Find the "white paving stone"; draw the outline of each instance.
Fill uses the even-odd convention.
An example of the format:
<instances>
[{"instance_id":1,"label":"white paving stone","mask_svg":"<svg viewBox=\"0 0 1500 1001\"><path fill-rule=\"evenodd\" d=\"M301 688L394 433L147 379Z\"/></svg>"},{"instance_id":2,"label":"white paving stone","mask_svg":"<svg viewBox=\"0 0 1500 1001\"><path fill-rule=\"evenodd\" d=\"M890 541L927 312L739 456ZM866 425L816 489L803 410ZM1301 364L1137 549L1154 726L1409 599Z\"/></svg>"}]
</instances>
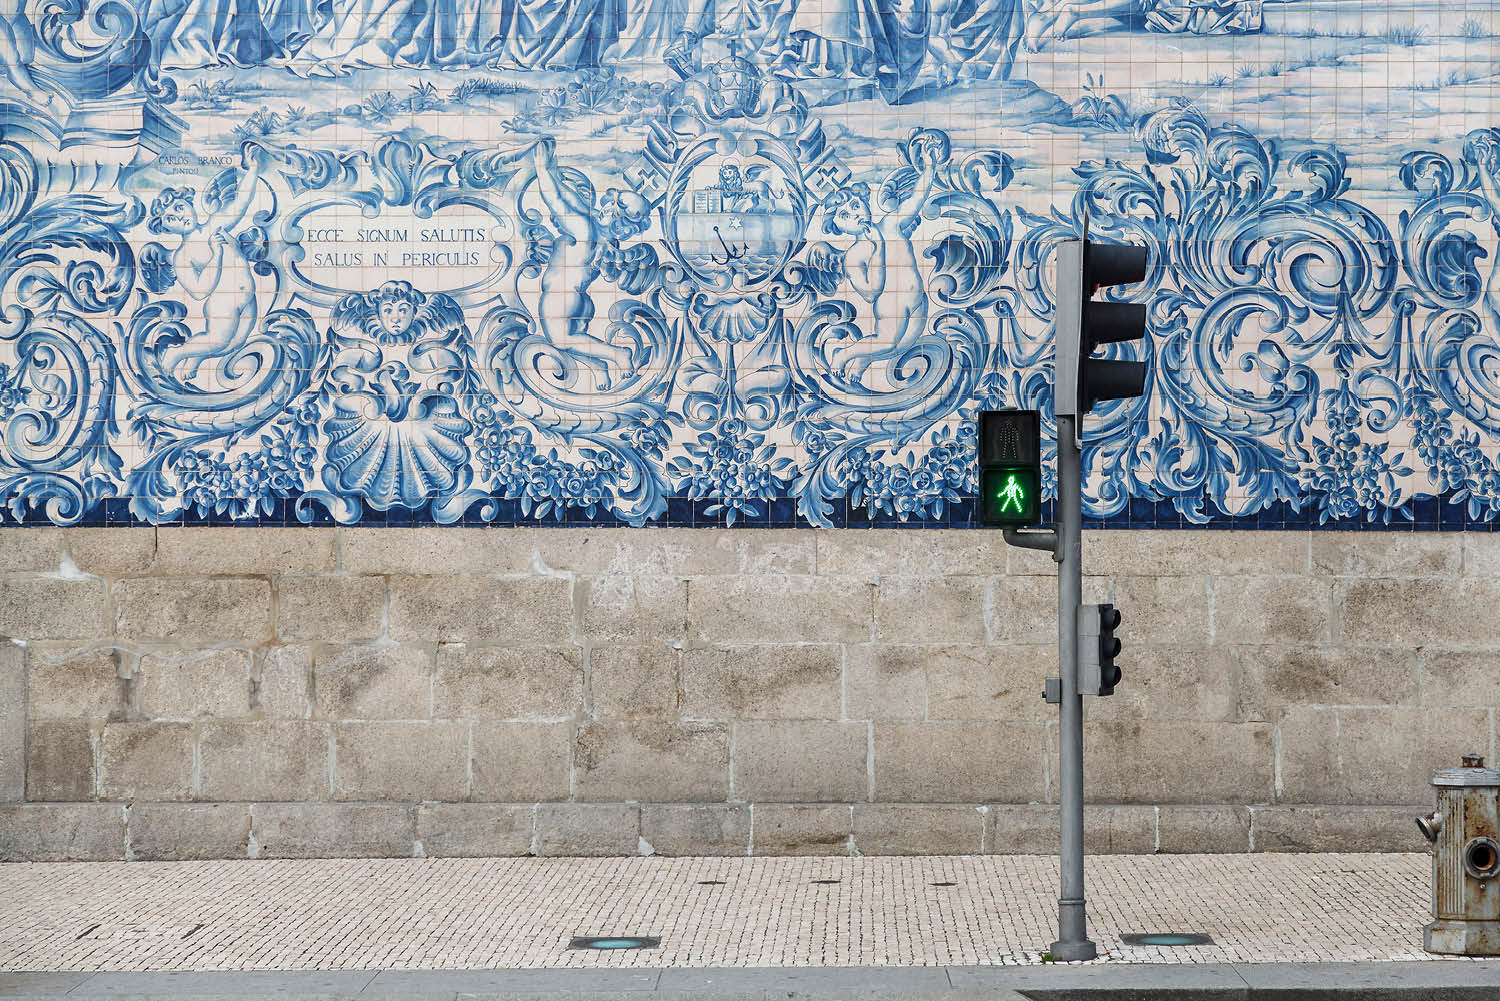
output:
<instances>
[{"instance_id":1,"label":"white paving stone","mask_svg":"<svg viewBox=\"0 0 1500 1001\"><path fill-rule=\"evenodd\" d=\"M1055 935L1057 859L1043 856L879 858L404 859L10 864L0 868L0 971L308 970L635 967L895 966L1032 964ZM1087 860L1091 932L1109 961L1202 963L1421 960L1430 866L1427 855L1311 854L1299 855L1107 856ZM1212 935L1214 946L1192 948L1133 948L1120 944L1124 932L1195 931ZM661 936L658 949L620 952L569 951L570 937L593 934Z\"/></svg>"}]
</instances>

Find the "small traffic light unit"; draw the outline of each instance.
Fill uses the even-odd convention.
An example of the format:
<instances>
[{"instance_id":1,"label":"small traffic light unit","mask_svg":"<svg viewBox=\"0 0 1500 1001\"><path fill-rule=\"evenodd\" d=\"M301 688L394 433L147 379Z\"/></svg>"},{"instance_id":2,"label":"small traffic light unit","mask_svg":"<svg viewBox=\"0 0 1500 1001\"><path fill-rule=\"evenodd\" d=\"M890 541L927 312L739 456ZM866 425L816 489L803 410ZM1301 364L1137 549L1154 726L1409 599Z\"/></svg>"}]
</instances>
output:
<instances>
[{"instance_id":1,"label":"small traffic light unit","mask_svg":"<svg viewBox=\"0 0 1500 1001\"><path fill-rule=\"evenodd\" d=\"M1114 661L1123 648L1121 642L1114 634L1122 619L1120 612L1111 604L1088 604L1080 607L1078 618L1079 681L1077 686L1081 695L1110 696L1122 679L1122 671Z\"/></svg>"},{"instance_id":2,"label":"small traffic light unit","mask_svg":"<svg viewBox=\"0 0 1500 1001\"><path fill-rule=\"evenodd\" d=\"M1041 464L1040 429L1040 412L1035 410L981 411L978 424L979 494L979 521L985 526L1027 526L1037 524L1040 519Z\"/></svg>"}]
</instances>

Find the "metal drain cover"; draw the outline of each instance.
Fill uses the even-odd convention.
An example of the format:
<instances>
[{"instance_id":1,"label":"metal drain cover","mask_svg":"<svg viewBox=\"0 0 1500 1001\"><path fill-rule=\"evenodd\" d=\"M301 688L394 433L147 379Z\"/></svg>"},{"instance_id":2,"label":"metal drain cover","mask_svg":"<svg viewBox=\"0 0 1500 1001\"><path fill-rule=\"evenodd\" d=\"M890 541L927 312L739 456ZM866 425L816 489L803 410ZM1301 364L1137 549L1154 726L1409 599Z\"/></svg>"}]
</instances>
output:
<instances>
[{"instance_id":1,"label":"metal drain cover","mask_svg":"<svg viewBox=\"0 0 1500 1001\"><path fill-rule=\"evenodd\" d=\"M660 938L647 936L579 936L571 939L568 949L588 949L611 950L657 948L660 944Z\"/></svg>"},{"instance_id":2,"label":"metal drain cover","mask_svg":"<svg viewBox=\"0 0 1500 1001\"><path fill-rule=\"evenodd\" d=\"M1213 944L1211 937L1201 933L1172 933L1135 933L1121 935L1122 942L1128 945L1142 946L1173 947L1200 946Z\"/></svg>"}]
</instances>

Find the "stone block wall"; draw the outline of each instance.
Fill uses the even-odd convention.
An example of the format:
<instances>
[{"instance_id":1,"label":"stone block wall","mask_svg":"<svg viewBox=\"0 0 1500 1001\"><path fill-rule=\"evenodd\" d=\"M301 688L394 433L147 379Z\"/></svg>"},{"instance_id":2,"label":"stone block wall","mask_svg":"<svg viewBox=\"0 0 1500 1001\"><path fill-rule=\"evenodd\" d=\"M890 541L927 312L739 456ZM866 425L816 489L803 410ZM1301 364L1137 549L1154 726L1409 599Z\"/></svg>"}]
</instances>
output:
<instances>
[{"instance_id":1,"label":"stone block wall","mask_svg":"<svg viewBox=\"0 0 1500 1001\"><path fill-rule=\"evenodd\" d=\"M439 855L1055 853L1057 716L1041 699L1042 678L1055 670L1055 579L1052 560L977 530L163 528L0 529L0 856L7 860ZM1090 533L1085 539L1086 600L1112 600L1124 610L1125 679L1116 696L1086 705L1088 848L1095 853L1422 849L1411 815L1430 801L1426 777L1470 750L1495 755L1500 686L1500 626L1486 611L1500 595L1500 536L1488 533L1158 531Z\"/></svg>"}]
</instances>

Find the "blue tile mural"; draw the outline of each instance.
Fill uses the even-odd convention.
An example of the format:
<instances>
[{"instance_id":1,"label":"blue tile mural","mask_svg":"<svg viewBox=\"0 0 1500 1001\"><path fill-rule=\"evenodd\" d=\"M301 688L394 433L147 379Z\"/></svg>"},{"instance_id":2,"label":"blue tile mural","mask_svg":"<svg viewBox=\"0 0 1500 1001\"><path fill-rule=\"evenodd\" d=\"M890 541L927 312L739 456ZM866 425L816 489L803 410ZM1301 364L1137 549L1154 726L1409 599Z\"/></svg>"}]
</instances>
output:
<instances>
[{"instance_id":1,"label":"blue tile mural","mask_svg":"<svg viewBox=\"0 0 1500 1001\"><path fill-rule=\"evenodd\" d=\"M1149 362L1149 395L1104 406L1086 427L1087 515L1099 525L1153 526L1489 528L1500 511L1500 3L1330 0L0 0L0 510L5 520L38 523L965 525L973 518L973 413L985 407L1050 407L1054 250L1091 216L1094 235L1149 248L1149 343L1116 349Z\"/></svg>"}]
</instances>

